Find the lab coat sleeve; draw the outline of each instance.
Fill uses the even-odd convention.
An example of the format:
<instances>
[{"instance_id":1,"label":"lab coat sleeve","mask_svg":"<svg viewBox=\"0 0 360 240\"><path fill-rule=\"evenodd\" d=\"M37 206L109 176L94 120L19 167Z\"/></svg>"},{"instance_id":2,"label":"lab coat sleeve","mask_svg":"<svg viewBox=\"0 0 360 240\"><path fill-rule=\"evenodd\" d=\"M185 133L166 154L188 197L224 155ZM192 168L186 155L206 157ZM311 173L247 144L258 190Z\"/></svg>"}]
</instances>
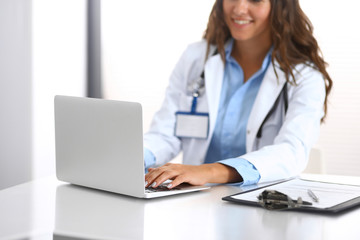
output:
<instances>
[{"instance_id":1,"label":"lab coat sleeve","mask_svg":"<svg viewBox=\"0 0 360 240\"><path fill-rule=\"evenodd\" d=\"M273 144L263 147L256 151L250 152L239 157L246 159L259 171L261 177L259 182L264 182L290 178L299 174L304 170L307 164L309 153L312 147L317 141L320 129L320 121L324 114L323 107L325 96L325 83L321 74L317 71L307 66L304 71L302 71L298 74L299 78L297 80L298 85L289 87L289 106L282 126L278 134L275 138Z\"/></svg>"},{"instance_id":2,"label":"lab coat sleeve","mask_svg":"<svg viewBox=\"0 0 360 240\"><path fill-rule=\"evenodd\" d=\"M195 46L190 45L181 56L170 77L169 84L166 90L165 98L159 111L154 116L149 131L144 136L144 147L150 150L154 155L156 159L156 165L162 165L169 161L178 155L181 150L181 141L178 137L174 136L175 120L175 114L180 108L180 103L182 96L186 95L187 81L191 66L194 61L195 56L197 55L193 50Z\"/></svg>"}]
</instances>

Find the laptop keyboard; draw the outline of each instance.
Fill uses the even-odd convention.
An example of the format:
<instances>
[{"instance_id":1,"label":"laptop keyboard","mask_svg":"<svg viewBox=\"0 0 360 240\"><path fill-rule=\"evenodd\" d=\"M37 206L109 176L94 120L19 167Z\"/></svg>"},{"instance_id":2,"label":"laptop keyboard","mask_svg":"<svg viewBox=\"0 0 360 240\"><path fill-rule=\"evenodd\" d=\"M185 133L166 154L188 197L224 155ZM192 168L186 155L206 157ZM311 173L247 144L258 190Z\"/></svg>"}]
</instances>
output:
<instances>
[{"instance_id":1,"label":"laptop keyboard","mask_svg":"<svg viewBox=\"0 0 360 240\"><path fill-rule=\"evenodd\" d=\"M153 188L151 187L145 188L145 193L158 192L169 191L180 190L180 187L175 187L171 189L167 188L167 185L163 184L161 186L160 184L157 188Z\"/></svg>"}]
</instances>

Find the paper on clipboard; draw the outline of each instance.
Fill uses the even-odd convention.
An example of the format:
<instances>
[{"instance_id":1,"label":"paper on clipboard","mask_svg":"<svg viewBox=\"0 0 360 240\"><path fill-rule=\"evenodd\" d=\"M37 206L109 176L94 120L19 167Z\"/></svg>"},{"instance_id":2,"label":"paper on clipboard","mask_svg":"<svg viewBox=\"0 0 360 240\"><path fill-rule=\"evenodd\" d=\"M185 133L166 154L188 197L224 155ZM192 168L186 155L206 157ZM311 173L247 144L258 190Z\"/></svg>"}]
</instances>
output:
<instances>
[{"instance_id":1,"label":"paper on clipboard","mask_svg":"<svg viewBox=\"0 0 360 240\"><path fill-rule=\"evenodd\" d=\"M327 209L360 197L360 186L347 185L341 184L330 183L299 179L296 179L278 184L271 186L265 188L270 189L278 191L288 195L293 199L300 197L305 201L311 202L313 204L311 206L307 206L306 208ZM264 188L256 190L239 194L228 196L236 200L252 202L258 202L257 196L264 190ZM308 189L311 189L314 193L320 200L316 202L308 195Z\"/></svg>"}]
</instances>

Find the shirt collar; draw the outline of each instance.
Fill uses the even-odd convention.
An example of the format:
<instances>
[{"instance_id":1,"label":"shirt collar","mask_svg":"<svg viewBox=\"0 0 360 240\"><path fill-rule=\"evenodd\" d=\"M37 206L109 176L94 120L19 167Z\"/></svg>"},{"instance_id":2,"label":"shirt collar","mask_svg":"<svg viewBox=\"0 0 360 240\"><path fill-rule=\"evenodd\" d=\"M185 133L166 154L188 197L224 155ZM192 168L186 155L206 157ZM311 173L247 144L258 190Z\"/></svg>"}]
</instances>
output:
<instances>
[{"instance_id":1,"label":"shirt collar","mask_svg":"<svg viewBox=\"0 0 360 240\"><path fill-rule=\"evenodd\" d=\"M225 57L226 61L230 61L234 58L231 57L231 53L233 46L234 40L231 38L226 45L228 45L225 48Z\"/></svg>"}]
</instances>

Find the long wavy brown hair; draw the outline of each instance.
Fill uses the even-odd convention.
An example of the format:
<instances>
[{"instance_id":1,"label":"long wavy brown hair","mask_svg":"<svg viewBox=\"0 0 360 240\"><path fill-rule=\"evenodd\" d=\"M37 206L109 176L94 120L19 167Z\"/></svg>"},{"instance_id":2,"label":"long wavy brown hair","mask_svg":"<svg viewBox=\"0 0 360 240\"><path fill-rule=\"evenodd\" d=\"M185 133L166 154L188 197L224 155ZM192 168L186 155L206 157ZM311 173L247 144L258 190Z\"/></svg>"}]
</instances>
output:
<instances>
[{"instance_id":1,"label":"long wavy brown hair","mask_svg":"<svg viewBox=\"0 0 360 240\"><path fill-rule=\"evenodd\" d=\"M317 70L323 75L326 91L326 95L324 105L324 110L325 114L321 121L325 119L327 112L328 97L332 88L333 83L331 78L326 70L327 64L324 60L317 42L313 35L313 27L310 21L301 8L298 0L270 0L271 4L270 21L273 47L272 58L273 67L276 60L279 65L281 70L285 73L286 81L292 84L296 84L294 73L296 73L295 66L301 63L312 67ZM208 25L203 37L208 42L207 57L209 56L210 45L215 45L224 62L225 60L225 53L224 46L226 42L231 36L230 31L225 22L223 10L223 0L216 0L209 17ZM276 74L276 69L274 68Z\"/></svg>"}]
</instances>

